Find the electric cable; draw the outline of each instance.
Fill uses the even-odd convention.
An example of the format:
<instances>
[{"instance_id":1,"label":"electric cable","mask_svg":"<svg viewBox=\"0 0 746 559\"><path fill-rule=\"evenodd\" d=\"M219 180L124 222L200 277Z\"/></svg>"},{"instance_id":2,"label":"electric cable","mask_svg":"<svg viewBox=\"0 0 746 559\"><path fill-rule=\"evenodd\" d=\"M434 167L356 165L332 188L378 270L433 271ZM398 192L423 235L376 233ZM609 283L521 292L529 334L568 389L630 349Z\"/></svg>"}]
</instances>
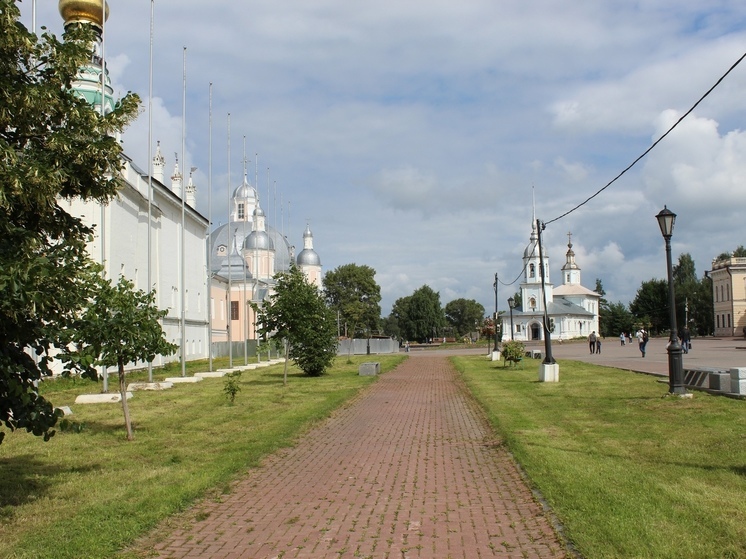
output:
<instances>
[{"instance_id":1,"label":"electric cable","mask_svg":"<svg viewBox=\"0 0 746 559\"><path fill-rule=\"evenodd\" d=\"M685 113L661 136L639 156L630 164L604 186L582 202L568 211L549 221L543 222L545 226L561 219L572 213L586 204L609 187L634 166L650 152L690 114L704 99L708 97L713 90L741 63L746 56L746 51L716 82L713 86L709 88L705 94L701 96L693 106Z\"/></svg>"}]
</instances>

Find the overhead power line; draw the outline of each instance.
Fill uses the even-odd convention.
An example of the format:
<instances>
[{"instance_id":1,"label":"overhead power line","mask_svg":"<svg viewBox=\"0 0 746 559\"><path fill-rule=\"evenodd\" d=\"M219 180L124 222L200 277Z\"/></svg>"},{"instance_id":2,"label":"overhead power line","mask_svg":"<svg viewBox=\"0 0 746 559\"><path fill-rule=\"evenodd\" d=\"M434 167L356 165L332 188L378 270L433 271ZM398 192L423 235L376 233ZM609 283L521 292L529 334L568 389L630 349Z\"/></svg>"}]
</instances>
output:
<instances>
[{"instance_id":1,"label":"overhead power line","mask_svg":"<svg viewBox=\"0 0 746 559\"><path fill-rule=\"evenodd\" d=\"M717 88L720 84L746 57L746 52L716 81L716 82L705 94L701 96L693 106L676 121L673 125L636 159L604 186L575 207L553 219L544 223L548 225L561 219L572 213L582 207L609 187L634 166L650 152L690 114L691 114L702 101L709 96L712 91Z\"/></svg>"}]
</instances>

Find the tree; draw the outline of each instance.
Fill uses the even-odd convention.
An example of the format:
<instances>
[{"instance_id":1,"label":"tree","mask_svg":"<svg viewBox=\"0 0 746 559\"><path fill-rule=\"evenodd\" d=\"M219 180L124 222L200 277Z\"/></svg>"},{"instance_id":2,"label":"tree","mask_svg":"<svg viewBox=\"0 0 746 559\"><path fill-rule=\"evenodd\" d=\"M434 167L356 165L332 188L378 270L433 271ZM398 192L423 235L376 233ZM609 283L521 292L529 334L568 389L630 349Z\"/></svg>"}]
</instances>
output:
<instances>
[{"instance_id":1,"label":"tree","mask_svg":"<svg viewBox=\"0 0 746 559\"><path fill-rule=\"evenodd\" d=\"M733 257L740 258L746 257L746 247L743 246L745 245L739 245L733 253Z\"/></svg>"},{"instance_id":2,"label":"tree","mask_svg":"<svg viewBox=\"0 0 746 559\"><path fill-rule=\"evenodd\" d=\"M117 368L120 393L128 441L134 439L126 395L125 364L139 362L152 362L156 355L170 355L178 349L177 345L167 342L160 321L169 311L158 309L155 300L155 291L146 292L135 289L133 283L122 276L116 285L99 274L94 274L89 284L94 285L93 298L78 319L69 326L67 340L73 351L63 353L60 358L68 363L68 369L83 370L83 374L91 378L97 378L93 365Z\"/></svg>"},{"instance_id":3,"label":"tree","mask_svg":"<svg viewBox=\"0 0 746 559\"><path fill-rule=\"evenodd\" d=\"M455 330L458 336L462 336L477 330L483 321L485 312L484 306L474 300L468 300L463 298L459 298L448 303L445 307L445 317L448 322Z\"/></svg>"},{"instance_id":4,"label":"tree","mask_svg":"<svg viewBox=\"0 0 746 559\"><path fill-rule=\"evenodd\" d=\"M313 376L321 376L332 363L336 354L337 341L336 330L336 318L333 312L326 304L323 297L314 285L310 284L301 270L292 264L290 270L275 275L276 284L275 291L259 312L260 332L265 335L270 335L287 343L287 354L306 375Z\"/></svg>"},{"instance_id":5,"label":"tree","mask_svg":"<svg viewBox=\"0 0 746 559\"><path fill-rule=\"evenodd\" d=\"M654 332L660 332L668 329L670 322L668 308L668 281L659 279L652 279L647 281L643 281L634 299L630 305L630 310L634 316L636 321L636 327L643 326Z\"/></svg>"},{"instance_id":6,"label":"tree","mask_svg":"<svg viewBox=\"0 0 746 559\"><path fill-rule=\"evenodd\" d=\"M609 302L604 297L606 293L603 287L602 281L600 278L596 278L596 283L594 291L600 295L599 302L599 333L603 336L615 335L615 330L610 327L612 326L606 324L610 311Z\"/></svg>"},{"instance_id":7,"label":"tree","mask_svg":"<svg viewBox=\"0 0 746 559\"><path fill-rule=\"evenodd\" d=\"M513 295L514 304L514 308L521 309L522 307L522 296L520 290Z\"/></svg>"},{"instance_id":8,"label":"tree","mask_svg":"<svg viewBox=\"0 0 746 559\"><path fill-rule=\"evenodd\" d=\"M86 304L85 278L91 265L86 249L86 241L93 231L67 212L60 202L78 197L105 203L113 197L121 183L121 148L115 136L137 112L138 98L134 95L125 96L112 112L103 117L70 90L77 72L92 56L93 32L89 25L75 26L66 31L64 44L47 32L39 39L21 24L17 1L0 0L0 214L0 423L11 430L20 428L46 439L53 435L57 416L52 407L37 391L36 384L42 377L51 374L50 363L56 349L65 349L60 335Z\"/></svg>"},{"instance_id":9,"label":"tree","mask_svg":"<svg viewBox=\"0 0 746 559\"><path fill-rule=\"evenodd\" d=\"M440 303L439 293L434 292L429 286L425 285L418 289L410 296L398 299L394 304L392 310L392 315L396 320L404 338L421 341L425 341L437 335L445 325L446 321L444 313Z\"/></svg>"},{"instance_id":10,"label":"tree","mask_svg":"<svg viewBox=\"0 0 746 559\"><path fill-rule=\"evenodd\" d=\"M604 313L600 328L602 336L607 337L614 337L618 336L622 333L634 332L635 328L635 320L632 314L622 302L608 304Z\"/></svg>"},{"instance_id":11,"label":"tree","mask_svg":"<svg viewBox=\"0 0 746 559\"><path fill-rule=\"evenodd\" d=\"M367 265L346 264L326 273L323 281L325 298L329 306L350 329L349 337L354 338L359 327L366 334L378 328L378 323L381 311L380 306L381 295L379 286L375 281L375 270Z\"/></svg>"}]
</instances>

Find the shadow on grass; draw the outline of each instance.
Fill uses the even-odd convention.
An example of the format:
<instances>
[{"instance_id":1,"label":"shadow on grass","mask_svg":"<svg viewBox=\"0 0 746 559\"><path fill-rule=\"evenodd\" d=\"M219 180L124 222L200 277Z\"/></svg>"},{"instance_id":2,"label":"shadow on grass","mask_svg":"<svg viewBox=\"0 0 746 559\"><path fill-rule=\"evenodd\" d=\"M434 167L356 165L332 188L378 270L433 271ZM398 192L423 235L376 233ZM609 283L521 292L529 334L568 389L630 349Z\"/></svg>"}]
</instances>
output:
<instances>
[{"instance_id":1,"label":"shadow on grass","mask_svg":"<svg viewBox=\"0 0 746 559\"><path fill-rule=\"evenodd\" d=\"M746 476L746 465L704 464L700 462L689 462L669 460L663 459L657 456L654 458L647 458L642 456L638 456L634 459L639 463L647 463L653 466L665 465L700 470L707 472L729 472L741 476ZM525 442L526 446L530 446L538 448L577 454L588 456L601 456L605 458L624 460L629 458L628 454L608 452L604 452L597 450L582 450L532 442Z\"/></svg>"},{"instance_id":2,"label":"shadow on grass","mask_svg":"<svg viewBox=\"0 0 746 559\"><path fill-rule=\"evenodd\" d=\"M15 507L39 500L44 497L48 489L55 484L54 477L69 474L85 474L103 469L100 464L89 464L64 468L59 465L39 461L35 456L28 454L10 458L0 459L0 509L7 507Z\"/></svg>"}]
</instances>

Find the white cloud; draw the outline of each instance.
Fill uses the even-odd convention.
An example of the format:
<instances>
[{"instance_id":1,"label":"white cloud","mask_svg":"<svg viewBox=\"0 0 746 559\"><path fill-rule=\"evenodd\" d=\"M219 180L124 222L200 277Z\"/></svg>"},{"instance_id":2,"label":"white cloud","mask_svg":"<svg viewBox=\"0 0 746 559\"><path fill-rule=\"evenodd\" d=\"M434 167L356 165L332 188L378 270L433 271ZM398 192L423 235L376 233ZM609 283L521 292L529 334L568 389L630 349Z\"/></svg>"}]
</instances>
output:
<instances>
[{"instance_id":1,"label":"white cloud","mask_svg":"<svg viewBox=\"0 0 746 559\"><path fill-rule=\"evenodd\" d=\"M188 74L186 166L198 166L198 207L206 214L208 151L208 84L213 81L213 200L222 200L241 178L242 136L247 135L247 154L259 153L259 194L265 197L267 166L281 200L267 200L269 218L279 221L297 247L307 219L313 226L315 246L327 270L350 262L374 266L382 289L384 313L399 298L426 284L441 292L442 303L457 297L475 298L489 310L494 306L493 278L496 271L508 282L519 275L531 224L531 187L535 187L537 217L548 222L590 197L648 147L677 113L686 110L746 49L746 4L733 0L711 3L664 0L641 2L468 1L418 0L350 4L336 0L243 3L218 0L208 3L185 0L177 3L155 2L153 140L160 140L170 173L174 152L181 153L182 57L186 45ZM662 240L653 216L666 204L679 214L673 250L691 252L701 274L714 254L737 247L744 193L743 95L746 73L739 66L688 120L634 169L576 211L548 225L545 233L555 277L564 260L567 230L571 230L586 286L601 278L611 300L630 300L642 280L663 274ZM150 1L130 0L125 5L111 5L106 52L116 91L136 90L147 107ZM141 168L148 168L146 111L125 134L125 149ZM57 33L62 29L56 3L38 3L37 20ZM231 181L227 175L227 115L231 113ZM213 203L213 222L225 221L223 204ZM515 286L501 286L500 304L516 290ZM29 21L30 3L23 2L24 20Z\"/></svg>"}]
</instances>

